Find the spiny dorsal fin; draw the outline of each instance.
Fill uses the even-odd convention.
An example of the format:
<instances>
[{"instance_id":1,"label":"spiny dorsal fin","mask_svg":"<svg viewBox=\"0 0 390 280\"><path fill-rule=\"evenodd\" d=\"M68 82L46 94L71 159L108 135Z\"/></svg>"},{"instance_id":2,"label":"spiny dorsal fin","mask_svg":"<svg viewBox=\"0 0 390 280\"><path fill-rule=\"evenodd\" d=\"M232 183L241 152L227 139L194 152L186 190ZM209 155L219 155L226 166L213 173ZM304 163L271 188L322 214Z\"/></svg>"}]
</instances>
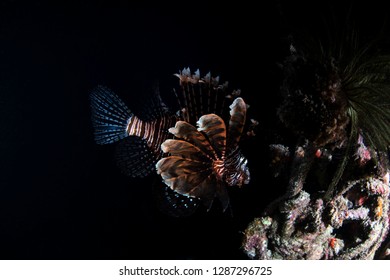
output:
<instances>
[{"instance_id":1,"label":"spiny dorsal fin","mask_svg":"<svg viewBox=\"0 0 390 280\"><path fill-rule=\"evenodd\" d=\"M193 124L203 115L214 113L222 116L225 112L225 100L227 95L226 91L228 86L228 82L221 84L219 76L215 77L212 77L210 72L201 78L199 69L192 74L190 68L185 68L177 74L174 75L180 79L180 86L179 90L175 90L179 105L183 113L182 118L187 122Z\"/></svg>"}]
</instances>

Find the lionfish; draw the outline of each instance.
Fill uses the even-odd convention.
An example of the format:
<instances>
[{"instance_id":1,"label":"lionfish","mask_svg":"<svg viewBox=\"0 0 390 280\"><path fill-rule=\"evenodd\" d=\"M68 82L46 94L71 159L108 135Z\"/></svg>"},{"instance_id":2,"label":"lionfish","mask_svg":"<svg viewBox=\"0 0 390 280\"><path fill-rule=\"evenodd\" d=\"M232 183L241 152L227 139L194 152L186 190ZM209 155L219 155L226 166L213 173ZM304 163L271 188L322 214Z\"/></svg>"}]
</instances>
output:
<instances>
[{"instance_id":1,"label":"lionfish","mask_svg":"<svg viewBox=\"0 0 390 280\"><path fill-rule=\"evenodd\" d=\"M219 77L211 77L210 72L201 79L199 70L192 74L189 68L185 69L174 75L180 79L180 87L178 91L174 90L180 109L177 113L171 112L162 100L157 87L152 98L148 102L148 117L142 119L131 112L124 102L112 90L99 85L90 95L95 140L97 144L108 144L120 141L119 150L117 158L119 166L129 175L133 177L144 177L156 171L162 177L162 181L170 188L171 193L168 201L175 203L184 203L184 207L188 207L187 203L200 200L209 210L215 197L219 198L224 212L229 204L229 197L225 186L241 186L250 182L250 174L247 165L247 160L242 154L239 147L240 140L246 125L246 112L248 106L240 96L240 90L234 90L231 94L227 94L228 83L220 84ZM253 135L253 128L258 122L251 120L252 124L247 127L247 135ZM229 113L225 105L226 100L233 100Z\"/></svg>"}]
</instances>

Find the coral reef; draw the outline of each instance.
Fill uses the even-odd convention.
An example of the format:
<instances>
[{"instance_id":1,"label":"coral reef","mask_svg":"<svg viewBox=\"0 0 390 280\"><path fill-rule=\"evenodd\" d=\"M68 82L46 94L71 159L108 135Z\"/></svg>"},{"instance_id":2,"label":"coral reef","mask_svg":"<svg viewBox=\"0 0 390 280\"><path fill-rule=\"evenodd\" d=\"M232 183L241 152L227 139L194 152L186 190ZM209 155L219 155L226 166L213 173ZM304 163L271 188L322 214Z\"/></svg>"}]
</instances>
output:
<instances>
[{"instance_id":1,"label":"coral reef","mask_svg":"<svg viewBox=\"0 0 390 280\"><path fill-rule=\"evenodd\" d=\"M343 191L335 196L331 200L326 202L321 198L315 198L303 190L293 197L281 201L263 217L255 219L249 226L245 232L244 250L250 258L269 259L372 259L386 236L389 224L389 190L388 185L383 178L365 178L360 180L348 181L345 185Z\"/></svg>"},{"instance_id":2,"label":"coral reef","mask_svg":"<svg viewBox=\"0 0 390 280\"><path fill-rule=\"evenodd\" d=\"M286 193L267 206L263 214L250 223L244 234L243 249L250 258L259 259L358 259L389 258L390 244L386 239L389 228L389 174L388 151L390 143L390 57L372 53L366 49L355 49L355 43L349 52L325 52L323 44L319 49L299 47L300 52L294 45L290 45L290 54L283 63L284 79L281 88L281 104L277 112L281 122L294 136L293 142L270 144L270 168L274 177L279 177L279 182L285 185Z\"/></svg>"}]
</instances>

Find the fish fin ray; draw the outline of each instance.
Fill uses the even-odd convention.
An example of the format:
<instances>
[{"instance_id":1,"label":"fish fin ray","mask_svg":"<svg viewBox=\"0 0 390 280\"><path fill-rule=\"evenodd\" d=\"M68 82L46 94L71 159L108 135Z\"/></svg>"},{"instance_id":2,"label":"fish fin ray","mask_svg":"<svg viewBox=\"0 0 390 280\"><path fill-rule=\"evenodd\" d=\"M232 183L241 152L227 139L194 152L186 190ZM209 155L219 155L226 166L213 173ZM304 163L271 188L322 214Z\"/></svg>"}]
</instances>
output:
<instances>
[{"instance_id":1,"label":"fish fin ray","mask_svg":"<svg viewBox=\"0 0 390 280\"><path fill-rule=\"evenodd\" d=\"M176 156L180 156L184 158L188 158L200 161L207 161L211 160L209 156L203 151L199 148L191 143L188 142L183 140L171 139L167 139L166 141L162 143L161 148L164 153L168 153L171 155Z\"/></svg>"},{"instance_id":2,"label":"fish fin ray","mask_svg":"<svg viewBox=\"0 0 390 280\"><path fill-rule=\"evenodd\" d=\"M180 121L176 122L175 127L169 129L169 132L173 134L175 137L183 139L187 141L200 149L205 154L210 157L215 159L216 158L216 154L213 148L203 134L199 131L192 125L184 121Z\"/></svg>"},{"instance_id":3,"label":"fish fin ray","mask_svg":"<svg viewBox=\"0 0 390 280\"><path fill-rule=\"evenodd\" d=\"M227 142L227 146L231 149L235 149L237 146L240 140L244 127L246 119L246 112L247 108L245 103L243 99L239 97L237 97L230 106L230 113L229 128Z\"/></svg>"},{"instance_id":4,"label":"fish fin ray","mask_svg":"<svg viewBox=\"0 0 390 280\"><path fill-rule=\"evenodd\" d=\"M171 189L171 188L164 184L160 183L161 184L155 184L155 187L153 189L155 195L154 196L157 202L157 205L160 211L170 216L177 217L184 217L189 216L195 213L195 212L199 207L200 203L199 199L179 194Z\"/></svg>"},{"instance_id":5,"label":"fish fin ray","mask_svg":"<svg viewBox=\"0 0 390 280\"><path fill-rule=\"evenodd\" d=\"M108 88L100 85L90 93L90 100L92 116L92 124L94 128L94 137L96 143L102 145L116 142L128 136L126 132L128 121L133 115L124 102L112 91Z\"/></svg>"},{"instance_id":6,"label":"fish fin ray","mask_svg":"<svg viewBox=\"0 0 390 280\"><path fill-rule=\"evenodd\" d=\"M134 136L131 136L124 139L119 142L116 148L115 156L117 164L123 174L133 177L143 177L147 176L155 171L155 165L158 158L148 147L146 141L138 137Z\"/></svg>"},{"instance_id":7,"label":"fish fin ray","mask_svg":"<svg viewBox=\"0 0 390 280\"><path fill-rule=\"evenodd\" d=\"M197 123L199 127L198 130L206 134L211 143L212 147L217 151L220 157L224 157L226 148L226 127L224 122L222 118L217 115L213 114L209 114L201 117Z\"/></svg>"},{"instance_id":8,"label":"fish fin ray","mask_svg":"<svg viewBox=\"0 0 390 280\"><path fill-rule=\"evenodd\" d=\"M163 117L167 115L173 115L167 106L163 101L160 93L159 84L156 82L154 82L145 93L146 97L142 99L147 100L147 101L143 103L139 111L136 112L139 118L144 121L152 121L159 118Z\"/></svg>"}]
</instances>

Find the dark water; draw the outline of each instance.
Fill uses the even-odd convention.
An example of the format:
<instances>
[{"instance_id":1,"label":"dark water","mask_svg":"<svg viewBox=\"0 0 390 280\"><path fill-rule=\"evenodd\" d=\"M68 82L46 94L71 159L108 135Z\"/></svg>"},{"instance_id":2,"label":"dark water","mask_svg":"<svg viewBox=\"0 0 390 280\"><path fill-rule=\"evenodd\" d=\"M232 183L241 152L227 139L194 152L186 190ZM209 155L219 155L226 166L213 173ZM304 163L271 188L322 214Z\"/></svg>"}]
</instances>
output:
<instances>
[{"instance_id":1,"label":"dark water","mask_svg":"<svg viewBox=\"0 0 390 280\"><path fill-rule=\"evenodd\" d=\"M317 14L326 15L325 9L335 10L335 19L343 19L346 8L328 4L317 7L308 6L310 13L303 12L302 6L278 2L260 4L261 8L242 5L213 7L191 4L169 7L133 6L130 1L81 1L77 4L46 3L42 1L32 1L28 5L13 1L0 1L0 259L246 259L240 249L242 232L253 218L261 213L266 204L282 192L275 184L269 182L267 149L275 124L276 104L280 78L277 64L286 53L286 39L292 22L304 30L314 30L322 23ZM231 189L232 210L221 214L217 206L207 213L202 209L192 216L185 218L173 218L160 212L153 198L153 179L132 179L122 175L116 167L113 155L114 147L95 145L93 141L88 98L89 91L99 83L108 86L124 99L131 109L136 110L142 102L142 94L148 84L157 79L161 84L163 97L172 101L170 89L177 84L171 75L186 66L221 75L221 79L229 81L232 88L241 88L244 97L251 106L249 115L260 121L260 133L243 147L252 173L252 183L240 190ZM364 10L368 17L360 20L365 31L369 31L370 18L381 8Z\"/></svg>"}]
</instances>

